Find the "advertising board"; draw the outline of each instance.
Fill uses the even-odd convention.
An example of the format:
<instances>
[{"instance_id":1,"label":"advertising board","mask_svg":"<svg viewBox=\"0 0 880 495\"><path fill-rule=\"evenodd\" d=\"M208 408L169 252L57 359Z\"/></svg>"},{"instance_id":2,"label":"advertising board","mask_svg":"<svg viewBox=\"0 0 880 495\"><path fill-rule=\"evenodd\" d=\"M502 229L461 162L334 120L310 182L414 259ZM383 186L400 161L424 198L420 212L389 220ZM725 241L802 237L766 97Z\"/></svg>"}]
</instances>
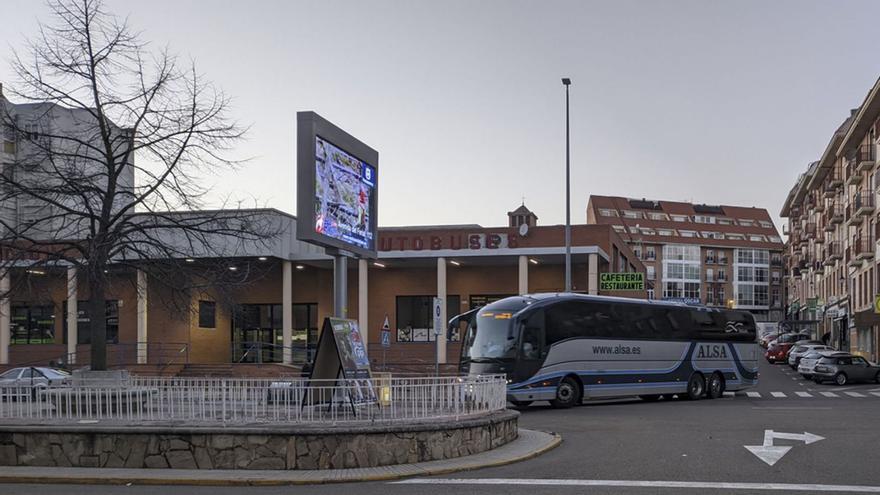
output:
<instances>
[{"instance_id":1,"label":"advertising board","mask_svg":"<svg viewBox=\"0 0 880 495\"><path fill-rule=\"evenodd\" d=\"M297 238L306 242L346 251L362 257L372 258L376 257L378 188L378 153L368 146L313 112L298 112L297 117Z\"/></svg>"}]
</instances>

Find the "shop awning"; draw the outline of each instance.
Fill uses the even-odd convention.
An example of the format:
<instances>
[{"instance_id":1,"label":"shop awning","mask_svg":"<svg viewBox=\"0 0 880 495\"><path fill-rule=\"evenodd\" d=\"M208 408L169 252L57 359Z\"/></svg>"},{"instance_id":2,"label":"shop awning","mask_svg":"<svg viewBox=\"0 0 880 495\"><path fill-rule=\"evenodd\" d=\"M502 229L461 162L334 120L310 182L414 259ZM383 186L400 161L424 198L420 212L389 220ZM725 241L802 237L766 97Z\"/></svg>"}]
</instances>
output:
<instances>
[{"instance_id":1,"label":"shop awning","mask_svg":"<svg viewBox=\"0 0 880 495\"><path fill-rule=\"evenodd\" d=\"M870 309L862 311L856 312L854 316L855 327L869 327L875 325L880 325L880 314L874 313L873 309Z\"/></svg>"}]
</instances>

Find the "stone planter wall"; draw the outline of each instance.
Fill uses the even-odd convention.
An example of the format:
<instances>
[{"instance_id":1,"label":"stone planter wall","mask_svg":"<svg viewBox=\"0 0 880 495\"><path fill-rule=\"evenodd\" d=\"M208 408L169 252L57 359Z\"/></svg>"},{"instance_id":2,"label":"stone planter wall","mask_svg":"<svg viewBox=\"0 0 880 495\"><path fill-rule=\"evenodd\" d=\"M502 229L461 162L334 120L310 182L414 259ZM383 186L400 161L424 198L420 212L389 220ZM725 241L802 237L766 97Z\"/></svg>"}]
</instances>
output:
<instances>
[{"instance_id":1,"label":"stone planter wall","mask_svg":"<svg viewBox=\"0 0 880 495\"><path fill-rule=\"evenodd\" d=\"M325 469L370 467L446 459L478 453L504 445L516 438L518 412L504 411L480 418L424 424L394 425L390 426L324 427L259 426L249 427L135 426L72 425L62 426L0 425L0 465L34 466L205 469Z\"/></svg>"}]
</instances>

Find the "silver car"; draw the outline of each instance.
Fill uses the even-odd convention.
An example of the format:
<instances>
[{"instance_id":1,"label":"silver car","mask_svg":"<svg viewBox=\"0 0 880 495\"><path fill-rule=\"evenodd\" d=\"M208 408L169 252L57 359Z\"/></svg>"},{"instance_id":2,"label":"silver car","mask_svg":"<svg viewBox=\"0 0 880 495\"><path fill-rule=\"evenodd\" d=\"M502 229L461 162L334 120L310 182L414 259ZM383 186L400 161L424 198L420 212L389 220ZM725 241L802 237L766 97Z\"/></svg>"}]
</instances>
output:
<instances>
[{"instance_id":1,"label":"silver car","mask_svg":"<svg viewBox=\"0 0 880 495\"><path fill-rule=\"evenodd\" d=\"M829 351L811 351L803 355L800 360L797 370L804 378L811 379L814 367L823 356L849 356L849 353L841 351L835 351L831 350Z\"/></svg>"},{"instance_id":2,"label":"silver car","mask_svg":"<svg viewBox=\"0 0 880 495\"><path fill-rule=\"evenodd\" d=\"M880 384L880 366L869 362L860 356L846 355L822 356L813 369L812 378L817 384L827 380L831 380L838 385L844 385L851 382L863 382L872 381Z\"/></svg>"},{"instance_id":3,"label":"silver car","mask_svg":"<svg viewBox=\"0 0 880 495\"><path fill-rule=\"evenodd\" d=\"M788 364L793 369L797 369L801 358L808 353L814 351L833 351L833 349L826 345L809 343L811 344L798 344L793 347L789 353L788 358Z\"/></svg>"},{"instance_id":4,"label":"silver car","mask_svg":"<svg viewBox=\"0 0 880 495\"><path fill-rule=\"evenodd\" d=\"M69 383L71 375L66 370L44 367L19 367L8 370L0 375L0 399L5 401L35 396L38 391L53 386L62 386Z\"/></svg>"}]
</instances>

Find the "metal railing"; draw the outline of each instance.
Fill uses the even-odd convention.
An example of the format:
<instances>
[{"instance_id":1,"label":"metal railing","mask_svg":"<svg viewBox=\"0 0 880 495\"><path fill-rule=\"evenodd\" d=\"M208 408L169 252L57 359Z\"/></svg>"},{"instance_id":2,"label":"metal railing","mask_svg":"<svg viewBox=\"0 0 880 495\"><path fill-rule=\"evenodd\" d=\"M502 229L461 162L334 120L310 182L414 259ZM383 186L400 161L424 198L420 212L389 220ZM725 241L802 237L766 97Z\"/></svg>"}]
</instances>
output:
<instances>
[{"instance_id":1,"label":"metal railing","mask_svg":"<svg viewBox=\"0 0 880 495\"><path fill-rule=\"evenodd\" d=\"M257 341L237 341L232 343L232 361L236 363L279 363L283 362L285 347L279 344L275 344ZM313 361L316 349L316 345L293 345L286 348L290 350L293 364L302 364Z\"/></svg>"},{"instance_id":2,"label":"metal railing","mask_svg":"<svg viewBox=\"0 0 880 495\"><path fill-rule=\"evenodd\" d=\"M161 422L184 422L188 424L303 423L364 423L418 421L485 414L506 409L506 378L502 375L402 378L378 375L368 379L312 380L296 377L275 380L150 377L132 376L120 383L101 381L42 387L36 390L28 386L0 387L0 422L24 421L52 424L87 421L100 423Z\"/></svg>"},{"instance_id":3,"label":"metal railing","mask_svg":"<svg viewBox=\"0 0 880 495\"><path fill-rule=\"evenodd\" d=\"M157 365L163 368L176 364L184 365L189 363L189 344L184 342L139 342L135 343L107 343L106 363L108 367L120 367L137 364L139 353L146 353L146 360L144 364ZM91 349L87 347L72 353L64 353L24 362L17 362L14 366L48 366L69 369L75 369L89 367L91 360Z\"/></svg>"}]
</instances>

